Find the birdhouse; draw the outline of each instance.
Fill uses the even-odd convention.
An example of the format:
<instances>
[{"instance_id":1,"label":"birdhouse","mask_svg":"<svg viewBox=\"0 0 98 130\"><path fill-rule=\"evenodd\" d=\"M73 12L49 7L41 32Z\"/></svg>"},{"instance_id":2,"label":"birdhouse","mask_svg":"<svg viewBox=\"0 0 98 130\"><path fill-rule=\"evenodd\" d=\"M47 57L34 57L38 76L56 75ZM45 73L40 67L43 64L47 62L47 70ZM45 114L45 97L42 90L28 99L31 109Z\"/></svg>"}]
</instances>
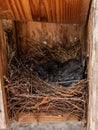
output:
<instances>
[{"instance_id":1,"label":"birdhouse","mask_svg":"<svg viewBox=\"0 0 98 130\"><path fill-rule=\"evenodd\" d=\"M98 73L97 68L98 64L97 57L98 46L97 44L98 40L97 36L98 28L97 12L97 8L98 0L31 0L6 0L3 2L0 0L0 129L8 127L10 121L15 120L18 122L24 122L28 123L35 122L75 122L80 121L86 123L87 130L97 130L98 125L97 108L98 105L97 82Z\"/></svg>"}]
</instances>

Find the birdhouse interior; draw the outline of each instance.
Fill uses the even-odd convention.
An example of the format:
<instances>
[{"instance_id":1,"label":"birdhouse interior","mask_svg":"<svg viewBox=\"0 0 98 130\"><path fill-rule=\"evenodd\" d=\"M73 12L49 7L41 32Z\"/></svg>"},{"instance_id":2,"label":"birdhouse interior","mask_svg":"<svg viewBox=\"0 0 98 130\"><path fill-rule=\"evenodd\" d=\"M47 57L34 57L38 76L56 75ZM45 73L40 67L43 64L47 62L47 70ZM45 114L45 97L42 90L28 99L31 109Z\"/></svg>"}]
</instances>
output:
<instances>
[{"instance_id":1,"label":"birdhouse interior","mask_svg":"<svg viewBox=\"0 0 98 130\"><path fill-rule=\"evenodd\" d=\"M92 33L89 33L92 25L89 19L90 6L91 6L90 0L40 0L11 0L9 3L9 0L5 0L5 4L0 0L0 20L0 40L0 90L1 94L0 101L0 116L2 117L0 121L0 128L5 128L4 124L6 124L11 120L15 120L19 122L35 122L74 121L80 121L87 122L89 91L88 93L88 54L92 54L88 44L91 44L90 39ZM93 62L90 60L89 64ZM92 69L90 65L89 70Z\"/></svg>"},{"instance_id":2,"label":"birdhouse interior","mask_svg":"<svg viewBox=\"0 0 98 130\"><path fill-rule=\"evenodd\" d=\"M3 20L3 27L5 34L6 39L7 67L6 74L2 77L4 77L4 81L7 101L8 115L11 120L15 119L19 121L28 121L28 122L33 120L40 121L48 120L49 116L52 120L56 120L56 117L59 117L59 120L74 121L74 120L83 121L87 119L87 110L88 90L87 79L86 60L85 55L86 57L86 46L85 42L84 37L85 30L83 25L75 24L59 24L51 23L29 22L22 22L7 20ZM31 118L26 118L29 117Z\"/></svg>"}]
</instances>

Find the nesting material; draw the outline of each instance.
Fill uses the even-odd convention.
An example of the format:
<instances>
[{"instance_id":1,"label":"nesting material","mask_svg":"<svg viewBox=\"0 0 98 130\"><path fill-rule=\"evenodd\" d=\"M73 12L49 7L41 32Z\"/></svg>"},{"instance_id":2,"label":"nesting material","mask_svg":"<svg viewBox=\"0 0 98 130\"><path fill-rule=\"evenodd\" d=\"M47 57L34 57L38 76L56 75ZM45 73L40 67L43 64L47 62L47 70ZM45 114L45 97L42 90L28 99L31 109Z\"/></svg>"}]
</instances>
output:
<instances>
[{"instance_id":1,"label":"nesting material","mask_svg":"<svg viewBox=\"0 0 98 130\"><path fill-rule=\"evenodd\" d=\"M50 45L50 41L36 41L32 38L33 39L29 39L23 38L27 40L27 46L29 49L30 47L29 52L32 56L32 58L36 65L37 64L41 64L45 63L50 60L53 61L57 61L63 63L66 61L70 60L71 59L79 58L81 55L81 48L80 39L78 39L74 42L70 44L70 43L65 43L61 42L60 44L60 42L52 44L52 42ZM69 46L67 45L69 44Z\"/></svg>"},{"instance_id":2,"label":"nesting material","mask_svg":"<svg viewBox=\"0 0 98 130\"><path fill-rule=\"evenodd\" d=\"M39 114L44 112L45 113L48 115L60 115L62 116L67 113L73 114L75 116L80 120L82 120L86 119L87 113L87 103L88 95L87 90L88 92L87 81L85 80L81 80L76 83L72 83L69 88L68 86L67 88L57 83L53 83L47 82L42 79L37 72L35 68L34 57L33 59L31 55L22 55L22 57L18 59L15 53L12 53L12 54L9 61L8 67L7 76L4 77L5 81L5 86L7 97L7 101L9 117L17 120L20 113L30 113L34 114L39 113Z\"/></svg>"}]
</instances>

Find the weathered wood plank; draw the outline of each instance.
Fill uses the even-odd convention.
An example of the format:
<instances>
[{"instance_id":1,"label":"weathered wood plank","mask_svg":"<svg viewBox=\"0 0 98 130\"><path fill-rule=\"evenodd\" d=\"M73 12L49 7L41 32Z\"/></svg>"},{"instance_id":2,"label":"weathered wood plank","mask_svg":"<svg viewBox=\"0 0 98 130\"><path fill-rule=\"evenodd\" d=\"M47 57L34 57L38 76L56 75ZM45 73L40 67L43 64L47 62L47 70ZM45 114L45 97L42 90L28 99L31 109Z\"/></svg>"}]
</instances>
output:
<instances>
[{"instance_id":1,"label":"weathered wood plank","mask_svg":"<svg viewBox=\"0 0 98 130\"><path fill-rule=\"evenodd\" d=\"M61 23L85 23L86 21L87 16L88 12L89 4L90 0L4 0L4 2L1 1L3 0L0 0L0 18L5 19L25 20L29 20L38 21Z\"/></svg>"},{"instance_id":2,"label":"weathered wood plank","mask_svg":"<svg viewBox=\"0 0 98 130\"><path fill-rule=\"evenodd\" d=\"M67 121L65 122L71 121L69 122L73 121L71 122L77 122L78 120L75 116L69 113L66 113L66 114L62 116L58 115L59 116L53 116L45 115L44 113L40 113L38 116L38 114L34 115L30 113L31 114L22 113L24 114L21 114L18 121L21 122L30 122L28 123L33 122L63 122Z\"/></svg>"},{"instance_id":3,"label":"weathered wood plank","mask_svg":"<svg viewBox=\"0 0 98 130\"><path fill-rule=\"evenodd\" d=\"M88 25L88 48L89 64L88 68L89 84L89 100L88 117L88 126L87 130L97 130L98 128L98 0L93 0L92 2L92 6L91 8L89 20Z\"/></svg>"},{"instance_id":4,"label":"weathered wood plank","mask_svg":"<svg viewBox=\"0 0 98 130\"><path fill-rule=\"evenodd\" d=\"M55 44L58 44L56 43L61 44L67 48L67 47L71 47L75 45L78 42L76 41L80 41L81 44L83 42L81 41L83 37L82 36L83 31L84 27L83 25L78 25L62 24L50 23L34 22L22 22L16 21L15 23L16 33L16 37L17 37L16 41L18 45L18 52L22 52L25 53L25 52L27 53L28 51L33 52L33 45L34 43L47 44L47 46L53 47L51 46Z\"/></svg>"},{"instance_id":5,"label":"weathered wood plank","mask_svg":"<svg viewBox=\"0 0 98 130\"><path fill-rule=\"evenodd\" d=\"M4 76L6 69L7 62L6 53L6 45L5 38L3 33L2 24L0 20L0 130L2 128L6 128L6 126L8 122L7 108L6 103L6 98L4 88L3 76Z\"/></svg>"}]
</instances>

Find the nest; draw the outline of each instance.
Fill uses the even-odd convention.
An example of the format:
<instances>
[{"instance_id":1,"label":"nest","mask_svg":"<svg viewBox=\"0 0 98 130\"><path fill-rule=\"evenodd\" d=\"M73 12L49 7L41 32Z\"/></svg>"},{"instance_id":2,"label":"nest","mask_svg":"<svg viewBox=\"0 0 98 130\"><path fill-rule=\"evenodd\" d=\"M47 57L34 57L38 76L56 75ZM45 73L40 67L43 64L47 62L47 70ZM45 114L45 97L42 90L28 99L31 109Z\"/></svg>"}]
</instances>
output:
<instances>
[{"instance_id":1,"label":"nest","mask_svg":"<svg viewBox=\"0 0 98 130\"><path fill-rule=\"evenodd\" d=\"M46 41L35 41L32 37L31 39L29 38L30 39L25 38L21 38L25 40L26 40L26 46L23 48L26 48L26 50L24 49L26 53L28 53L32 55L32 58L35 63L36 64L40 64L45 63L50 60L57 61L63 63L66 61L71 60L69 59L79 58L81 55L81 46L79 38L76 42L75 42L71 44L69 43L58 42L50 43L52 42L48 40ZM69 44L70 46L67 45Z\"/></svg>"},{"instance_id":2,"label":"nest","mask_svg":"<svg viewBox=\"0 0 98 130\"><path fill-rule=\"evenodd\" d=\"M30 112L34 114L37 113L45 113L48 115L60 115L62 116L67 113L70 113L77 117L79 120L83 120L86 119L87 113L87 109L88 91L87 82L84 78L84 80L81 80L76 83L71 84L69 88L68 86L67 88L57 83L53 83L47 82L42 79L41 78L35 70L34 59L35 58L30 55L24 55L19 59L17 58L15 53L12 53L12 54L9 61L8 67L7 76L4 77L5 81L5 86L7 97L7 101L9 117L17 120L19 115L19 114L24 112L26 113L30 113Z\"/></svg>"}]
</instances>

